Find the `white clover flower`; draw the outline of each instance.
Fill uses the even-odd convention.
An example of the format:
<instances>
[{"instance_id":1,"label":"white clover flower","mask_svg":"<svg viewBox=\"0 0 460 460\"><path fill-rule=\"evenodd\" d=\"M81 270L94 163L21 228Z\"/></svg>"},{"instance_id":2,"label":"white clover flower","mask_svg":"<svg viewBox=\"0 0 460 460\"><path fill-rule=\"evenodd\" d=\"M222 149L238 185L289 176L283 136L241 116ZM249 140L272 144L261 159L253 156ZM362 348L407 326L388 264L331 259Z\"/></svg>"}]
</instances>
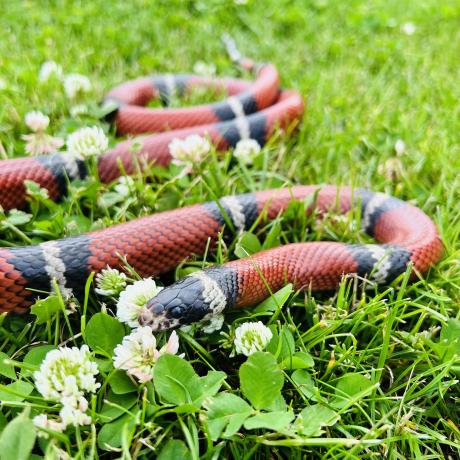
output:
<instances>
[{"instance_id":1,"label":"white clover flower","mask_svg":"<svg viewBox=\"0 0 460 460\"><path fill-rule=\"evenodd\" d=\"M45 82L52 78L61 78L63 73L62 68L60 65L53 61L47 61L42 64L39 73L39 77L38 77L40 82Z\"/></svg>"},{"instance_id":2,"label":"white clover flower","mask_svg":"<svg viewBox=\"0 0 460 460\"><path fill-rule=\"evenodd\" d=\"M131 327L134 328L139 326L138 316L147 302L158 294L162 288L157 286L154 280L150 278L146 278L138 281L128 286L125 290L121 292L117 305L117 316L120 321L126 323Z\"/></svg>"},{"instance_id":3,"label":"white clover flower","mask_svg":"<svg viewBox=\"0 0 460 460\"><path fill-rule=\"evenodd\" d=\"M192 336L200 330L206 334L210 334L221 329L223 325L225 317L222 313L220 314L206 316L199 321L189 324L182 325L179 329L184 332Z\"/></svg>"},{"instance_id":4,"label":"white clover flower","mask_svg":"<svg viewBox=\"0 0 460 460\"><path fill-rule=\"evenodd\" d=\"M70 74L65 76L63 84L64 84L64 89L67 96L72 99L76 97L79 93L88 93L91 89L91 83L88 77L80 74Z\"/></svg>"},{"instance_id":5,"label":"white clover flower","mask_svg":"<svg viewBox=\"0 0 460 460\"><path fill-rule=\"evenodd\" d=\"M94 393L100 385L96 381L95 377L99 372L96 363L91 360L88 347L84 344L80 349L76 347L69 348L62 347L48 352L40 367L39 371L34 372L34 376L36 387L45 399L56 400L68 405L72 403L76 404L82 396L84 392L89 392Z\"/></svg>"},{"instance_id":6,"label":"white clover flower","mask_svg":"<svg viewBox=\"0 0 460 460\"><path fill-rule=\"evenodd\" d=\"M218 314L216 315L212 315L209 319L200 321L200 327L204 333L209 334L210 334L216 331L221 330L224 323L225 318L223 314Z\"/></svg>"},{"instance_id":7,"label":"white clover flower","mask_svg":"<svg viewBox=\"0 0 460 460\"><path fill-rule=\"evenodd\" d=\"M211 145L209 141L201 136L193 133L184 139L173 139L169 144L169 150L173 159L173 163L179 165L192 165L195 163L201 162L211 149Z\"/></svg>"},{"instance_id":8,"label":"white clover flower","mask_svg":"<svg viewBox=\"0 0 460 460\"><path fill-rule=\"evenodd\" d=\"M67 141L67 145L69 153L77 158L82 159L93 157L96 157L104 153L108 147L108 139L103 130L96 126L91 127L85 127L80 129L69 135Z\"/></svg>"},{"instance_id":9,"label":"white clover flower","mask_svg":"<svg viewBox=\"0 0 460 460\"><path fill-rule=\"evenodd\" d=\"M401 155L405 152L406 148L406 145L404 141L400 139L398 139L395 144L394 148L397 155Z\"/></svg>"},{"instance_id":10,"label":"white clover flower","mask_svg":"<svg viewBox=\"0 0 460 460\"><path fill-rule=\"evenodd\" d=\"M199 60L194 64L193 68L193 72L198 75L205 76L212 76L216 74L216 67L215 65L211 63L207 63L203 61Z\"/></svg>"},{"instance_id":11,"label":"white clover flower","mask_svg":"<svg viewBox=\"0 0 460 460\"><path fill-rule=\"evenodd\" d=\"M39 111L32 111L25 114L25 124L34 132L41 132L45 131L49 124L50 119L46 115Z\"/></svg>"},{"instance_id":12,"label":"white clover flower","mask_svg":"<svg viewBox=\"0 0 460 460\"><path fill-rule=\"evenodd\" d=\"M39 132L35 133L29 134L22 136L22 139L26 141L25 148L25 152L30 155L41 155L55 152L61 148L64 144L64 141L60 138L49 135L43 132Z\"/></svg>"},{"instance_id":13,"label":"white clover flower","mask_svg":"<svg viewBox=\"0 0 460 460\"><path fill-rule=\"evenodd\" d=\"M149 381L153 378L153 368L158 358L163 354L177 354L179 347L179 340L175 331L172 332L167 343L158 351L157 346L156 339L150 327L146 326L138 328L129 335L124 337L122 343L116 346L113 359L115 368L126 370L128 374L136 377L141 383Z\"/></svg>"},{"instance_id":14,"label":"white clover flower","mask_svg":"<svg viewBox=\"0 0 460 460\"><path fill-rule=\"evenodd\" d=\"M237 143L233 153L236 158L243 163L247 164L251 164L256 156L260 153L261 147L258 142L254 139L242 139Z\"/></svg>"},{"instance_id":15,"label":"white clover flower","mask_svg":"<svg viewBox=\"0 0 460 460\"><path fill-rule=\"evenodd\" d=\"M85 413L88 408L88 404L85 398L81 397L77 404L64 404L60 412L60 417L62 421L63 426L66 427L69 425L78 426L85 425L89 425L91 422L91 417Z\"/></svg>"},{"instance_id":16,"label":"white clover flower","mask_svg":"<svg viewBox=\"0 0 460 460\"><path fill-rule=\"evenodd\" d=\"M413 35L416 31L416 27L414 23L408 22L409 23L404 23L401 27L401 31L405 34L409 36Z\"/></svg>"},{"instance_id":17,"label":"white clover flower","mask_svg":"<svg viewBox=\"0 0 460 460\"><path fill-rule=\"evenodd\" d=\"M7 83L5 79L1 78L0 79L0 90L3 90L7 88Z\"/></svg>"},{"instance_id":18,"label":"white clover flower","mask_svg":"<svg viewBox=\"0 0 460 460\"><path fill-rule=\"evenodd\" d=\"M97 364L91 360L88 347L84 344L80 349L76 347L69 348L63 347L48 352L38 371L34 372L34 377L37 390L47 399L59 401L63 406L60 412L61 422L56 422L55 428L65 429L70 424L75 425L85 425L91 423L91 418L85 413L88 408L88 403L84 396L85 392L94 393L101 385L94 380L98 372ZM36 424L45 424L45 420L41 417L37 419ZM52 429L50 421L46 421L47 425Z\"/></svg>"},{"instance_id":19,"label":"white clover flower","mask_svg":"<svg viewBox=\"0 0 460 460\"><path fill-rule=\"evenodd\" d=\"M46 414L39 414L33 418L33 422L36 427L40 429L45 429L57 432L62 432L65 428L64 424L56 420L49 419ZM45 438L49 438L48 433L39 431L38 436Z\"/></svg>"},{"instance_id":20,"label":"white clover flower","mask_svg":"<svg viewBox=\"0 0 460 460\"><path fill-rule=\"evenodd\" d=\"M95 291L99 294L105 296L111 296L118 295L126 286L126 274L119 271L119 270L112 268L107 265L107 269L102 269L100 273L97 274L95 279L96 285Z\"/></svg>"},{"instance_id":21,"label":"white clover flower","mask_svg":"<svg viewBox=\"0 0 460 460\"><path fill-rule=\"evenodd\" d=\"M72 106L69 111L71 116L74 118L78 117L79 116L88 114L88 107L84 104L79 104Z\"/></svg>"},{"instance_id":22,"label":"white clover flower","mask_svg":"<svg viewBox=\"0 0 460 460\"><path fill-rule=\"evenodd\" d=\"M197 324L199 323L193 323L191 324L185 324L179 327L179 328L181 331L190 335L193 336L198 328L197 329Z\"/></svg>"},{"instance_id":23,"label":"white clover flower","mask_svg":"<svg viewBox=\"0 0 460 460\"><path fill-rule=\"evenodd\" d=\"M116 192L125 197L127 197L131 194L133 189L134 189L135 183L133 178L129 176L122 176L118 179L118 183L114 188Z\"/></svg>"},{"instance_id":24,"label":"white clover flower","mask_svg":"<svg viewBox=\"0 0 460 460\"><path fill-rule=\"evenodd\" d=\"M268 344L272 337L272 331L260 321L258 322L246 322L236 328L234 343L236 353L248 356L258 351L262 351Z\"/></svg>"},{"instance_id":25,"label":"white clover flower","mask_svg":"<svg viewBox=\"0 0 460 460\"><path fill-rule=\"evenodd\" d=\"M378 166L378 173L385 176L388 180L392 180L394 181L400 178L404 170L402 162L399 158L394 157L386 160L385 163Z\"/></svg>"},{"instance_id":26,"label":"white clover flower","mask_svg":"<svg viewBox=\"0 0 460 460\"><path fill-rule=\"evenodd\" d=\"M47 449L47 456L49 451L50 455L49 459L50 458L55 458L53 459L60 460L74 460L75 457L70 457L68 453L64 450L61 448L57 447L57 445L53 443L49 443ZM51 456L53 453L54 457Z\"/></svg>"},{"instance_id":27,"label":"white clover flower","mask_svg":"<svg viewBox=\"0 0 460 460\"><path fill-rule=\"evenodd\" d=\"M88 403L84 396L85 392L94 393L100 385L94 378L98 373L97 364L90 360L89 348L85 345L78 349L77 347L69 348L64 347L48 352L38 371L34 373L36 387L45 399L58 400L63 406L60 412L60 421L52 420L42 414L34 418L34 424L39 428L44 428L61 432L69 425L86 425L91 423L91 417L86 414Z\"/></svg>"}]
</instances>

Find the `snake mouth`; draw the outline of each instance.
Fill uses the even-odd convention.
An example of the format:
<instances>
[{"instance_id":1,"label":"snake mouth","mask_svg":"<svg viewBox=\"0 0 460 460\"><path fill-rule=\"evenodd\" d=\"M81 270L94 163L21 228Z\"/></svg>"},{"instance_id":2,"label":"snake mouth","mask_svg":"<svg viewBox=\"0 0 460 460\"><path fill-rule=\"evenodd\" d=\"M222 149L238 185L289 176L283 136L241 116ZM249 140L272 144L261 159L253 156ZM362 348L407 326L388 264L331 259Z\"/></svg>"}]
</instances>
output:
<instances>
[{"instance_id":1,"label":"snake mouth","mask_svg":"<svg viewBox=\"0 0 460 460\"><path fill-rule=\"evenodd\" d=\"M147 326L151 327L153 331L164 331L176 327L180 324L179 320L173 318L169 315L168 311L163 304L157 302L154 298L149 301L141 310L138 317L139 324L142 326Z\"/></svg>"}]
</instances>

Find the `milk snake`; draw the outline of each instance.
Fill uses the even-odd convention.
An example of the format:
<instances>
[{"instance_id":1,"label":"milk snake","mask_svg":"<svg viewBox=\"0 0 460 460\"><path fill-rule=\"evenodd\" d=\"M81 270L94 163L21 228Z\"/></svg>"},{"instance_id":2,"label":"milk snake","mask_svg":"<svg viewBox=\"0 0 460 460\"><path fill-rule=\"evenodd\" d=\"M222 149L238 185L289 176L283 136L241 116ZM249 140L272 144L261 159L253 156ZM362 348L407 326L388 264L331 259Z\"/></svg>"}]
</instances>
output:
<instances>
[{"instance_id":1,"label":"milk snake","mask_svg":"<svg viewBox=\"0 0 460 460\"><path fill-rule=\"evenodd\" d=\"M262 225L277 217L292 200L307 200L313 197L309 211L346 213L359 206L363 230L381 244L344 244L336 242L296 243L265 251L247 258L193 273L164 289L141 310L139 321L158 331L210 317L230 307L244 307L256 304L288 282L294 283L296 289L329 290L336 288L344 274L355 274L385 285L401 274L412 264L413 275L424 272L441 257L442 244L434 223L418 208L384 194L344 187L326 186L297 186L287 188L224 197L217 202L198 204L141 218L90 233L26 247L0 248L0 312L26 312L39 294L50 290L55 279L63 293L81 296L88 275L109 266L120 267L120 254L143 276L155 276L169 271L191 256L204 254L210 242L214 245L222 232L226 236L250 229L255 223ZM146 78L126 83L112 90L105 100L118 104L113 116L119 133L174 129L160 134L143 138L140 154L162 166L170 161L167 145L172 139L194 133L205 134L221 149L226 149L245 137L255 138L262 145L277 126L284 127L302 114L303 104L299 95L292 91L279 91L277 70L271 65L259 66L254 84L235 79L213 80L181 76ZM0 161L0 202L6 209L24 204L23 179L32 179L48 189L52 198L59 198L65 191L67 180L86 175L85 163L57 154L53 156ZM153 96L167 97L174 89L181 92L196 84L219 85L226 89L231 97L219 103L191 109L171 109L164 111L139 107ZM103 181L109 182L119 175L118 159L129 174L133 169L132 141L128 140L119 144L99 161L99 173ZM249 61L240 60L247 68L254 65Z\"/></svg>"}]
</instances>

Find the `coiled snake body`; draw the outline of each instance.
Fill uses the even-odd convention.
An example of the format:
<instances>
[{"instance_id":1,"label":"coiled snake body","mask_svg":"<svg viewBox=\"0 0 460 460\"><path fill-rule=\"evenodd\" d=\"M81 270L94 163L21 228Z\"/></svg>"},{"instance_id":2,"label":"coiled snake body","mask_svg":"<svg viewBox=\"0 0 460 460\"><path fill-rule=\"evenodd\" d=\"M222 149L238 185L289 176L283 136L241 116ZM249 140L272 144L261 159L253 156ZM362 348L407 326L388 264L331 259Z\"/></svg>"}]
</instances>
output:
<instances>
[{"instance_id":1,"label":"coiled snake body","mask_svg":"<svg viewBox=\"0 0 460 460\"><path fill-rule=\"evenodd\" d=\"M254 82L238 79L217 79L188 75L170 75L146 77L126 82L111 90L104 99L104 105L111 107L110 117L115 123L119 134L137 134L155 132L160 134L148 135L140 140L130 139L119 143L98 160L98 173L102 182L109 183L121 175L120 163L127 174L134 173L136 165L143 164L165 166L172 160L168 146L174 138L184 138L192 133L207 136L218 150L225 150L236 145L240 139L249 138L257 140L263 146L277 128L283 129L298 121L304 110L304 104L300 95L294 90L280 90L278 72L272 64L258 65L233 53L234 60L241 66L254 72L257 78ZM85 163L65 153L0 161L0 204L5 210L23 206L25 202L24 180L33 180L48 190L50 198L57 200L66 193L68 180L87 177ZM222 91L229 95L227 99L211 104L186 108L149 108L143 107L153 98L160 98L166 105L170 97L186 93L195 87L203 87Z\"/></svg>"},{"instance_id":2,"label":"coiled snake body","mask_svg":"<svg viewBox=\"0 0 460 460\"><path fill-rule=\"evenodd\" d=\"M292 200L304 200L315 194L314 206L319 213L330 211L345 213L355 206L361 206L363 229L382 244L369 245L323 242L291 244L192 274L164 289L142 309L139 320L157 331L206 318L231 307L243 307L256 304L290 281L299 289L328 290L335 288L344 274L353 273L371 278L379 284L386 284L405 271L410 262L415 272L423 273L442 256L442 244L434 224L422 211L413 206L384 194L331 186L298 186L290 189L279 189L221 198L220 203L210 202L156 214L90 233L31 246L0 249L0 312L26 312L37 296L37 291L49 291L54 278L62 291L80 295L90 272L98 272L107 266L120 266L120 254L143 276L154 276L169 271L190 256L204 254L209 241L216 242L219 234L228 223L237 231L248 229L258 220L262 224L280 214ZM117 103L118 109L113 113L119 133L174 129L145 139L138 154L161 165L170 161L167 145L172 139L193 133L206 134L221 150L234 145L240 138L251 137L263 144L277 126L284 127L302 114L303 104L299 95L292 91L279 91L278 73L272 65L258 67L258 77L254 84L239 80L209 80L182 76L141 79L126 83L111 91L105 100ZM5 209L20 206L24 203L23 179L32 179L48 189L53 199L64 194L67 180L87 174L83 162L72 160L63 153L45 157L0 161L0 203ZM223 102L197 108L160 110L138 107L155 95L165 98L175 90L181 92L196 84L217 85L226 89L231 96ZM117 161L121 161L127 173L133 171L132 141L124 141L99 160L99 173L103 181L111 181L120 174ZM247 67L254 66L248 61L240 60Z\"/></svg>"}]
</instances>

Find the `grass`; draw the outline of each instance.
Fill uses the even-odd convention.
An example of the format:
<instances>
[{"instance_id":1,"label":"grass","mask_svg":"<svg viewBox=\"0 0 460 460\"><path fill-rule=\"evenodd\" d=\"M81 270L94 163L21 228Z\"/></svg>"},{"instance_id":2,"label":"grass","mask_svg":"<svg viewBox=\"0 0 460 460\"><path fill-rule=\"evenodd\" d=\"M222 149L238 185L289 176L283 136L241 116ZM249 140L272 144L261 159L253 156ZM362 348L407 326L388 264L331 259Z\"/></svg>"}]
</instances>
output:
<instances>
[{"instance_id":1,"label":"grass","mask_svg":"<svg viewBox=\"0 0 460 460\"><path fill-rule=\"evenodd\" d=\"M198 59L216 65L218 75L237 75L218 39L223 31L232 33L242 51L256 60L272 62L279 68L284 86L296 88L305 95L309 109L295 139L267 147L257 168L247 169L216 157L188 178L177 180L175 170L152 170L148 177L136 176L136 189L127 201L113 200L113 185L102 185L95 177L73 185L71 195L58 206L35 195L24 223L12 226L6 215L1 218L0 237L3 245L26 244L79 233L155 212L234 193L292 184L328 183L368 187L415 203L436 221L446 247L444 258L425 279L409 284L404 278L385 289L365 292L351 280L344 280L336 295L291 294L282 308L227 314L225 330L231 338L235 325L249 319L261 319L283 338L272 352L280 362L286 353L282 340L309 355L315 364L296 371L283 368L283 401L260 409L242 388L238 372L245 360L240 357L229 358L225 336L181 333L181 351L201 376L212 369L226 372L226 384L220 389L248 400L258 413L300 412L319 404L336 414L304 415L325 422L321 430L273 428L275 415L266 428L243 428L229 437L219 435L214 442L209 431L211 409L204 404L195 409L157 397L151 385L131 389L116 403L112 441L117 453L108 451L100 432L110 423L99 415L113 406L103 401L112 398L110 360L99 354L103 387L90 404L95 425L37 441L31 458L57 458L57 447L73 458L151 458L161 452L162 458L378 458L458 458L460 451L459 387L458 330L460 291L459 237L460 228L459 185L459 22L460 12L456 1L338 1L332 0L248 2L247 6L228 2L101 2L90 2L3 2L0 24L3 33L0 45L0 140L6 157L23 156L24 113L37 108L50 115L52 133L64 136L80 126L97 123L97 103L109 88L124 80L154 72L190 72ZM86 306L69 315L57 314L40 325L32 317L0 317L0 351L17 363L13 371L0 362L0 430L24 409L56 414L57 408L33 390L30 371L40 360L29 353L40 345L83 344L82 328L101 307L98 299L91 293ZM279 242L327 239L358 241L362 239L350 221L329 216L321 227L297 220L293 209L277 221ZM48 58L61 64L66 73L77 72L90 76L94 91L76 101L67 100L59 83L37 84L39 66ZM236 245L207 258L212 262L234 258ZM88 104L87 115L72 118L70 110L76 104ZM176 278L203 262L199 259L177 269ZM400 28L409 21L417 26L414 35L405 35ZM405 152L396 156L394 145L399 138L406 144ZM1 437L4 457L4 445L15 440ZM267 231L257 233L263 245ZM109 314L115 305L107 303ZM450 347L440 340L447 337Z\"/></svg>"}]
</instances>

